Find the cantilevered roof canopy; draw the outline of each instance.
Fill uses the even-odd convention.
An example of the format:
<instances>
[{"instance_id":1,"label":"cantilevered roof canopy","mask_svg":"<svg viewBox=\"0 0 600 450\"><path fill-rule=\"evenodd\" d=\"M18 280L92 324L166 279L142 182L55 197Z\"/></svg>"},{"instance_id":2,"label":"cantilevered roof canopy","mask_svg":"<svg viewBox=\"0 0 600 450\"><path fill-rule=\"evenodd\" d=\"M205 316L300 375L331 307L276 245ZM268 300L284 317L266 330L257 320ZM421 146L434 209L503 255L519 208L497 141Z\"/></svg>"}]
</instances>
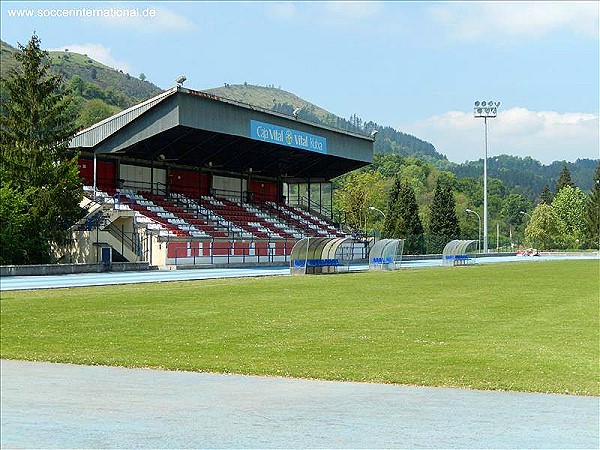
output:
<instances>
[{"instance_id":1,"label":"cantilevered roof canopy","mask_svg":"<svg viewBox=\"0 0 600 450\"><path fill-rule=\"evenodd\" d=\"M167 162L174 165L201 167L211 166L231 173L244 173L252 169L254 173L269 177L281 177L290 180L327 180L370 163L373 155L373 138L322 126L288 116L178 86L173 88L78 133L70 143L71 147L100 154L110 154L150 161Z\"/></svg>"}]
</instances>

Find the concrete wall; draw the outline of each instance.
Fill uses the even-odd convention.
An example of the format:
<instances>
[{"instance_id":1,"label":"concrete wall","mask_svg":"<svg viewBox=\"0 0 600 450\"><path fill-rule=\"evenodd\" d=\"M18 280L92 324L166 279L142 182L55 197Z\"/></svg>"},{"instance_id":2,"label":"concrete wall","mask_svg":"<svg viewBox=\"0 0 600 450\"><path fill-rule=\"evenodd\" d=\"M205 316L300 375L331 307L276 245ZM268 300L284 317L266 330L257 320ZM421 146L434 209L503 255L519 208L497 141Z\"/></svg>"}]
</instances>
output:
<instances>
[{"instance_id":1,"label":"concrete wall","mask_svg":"<svg viewBox=\"0 0 600 450\"><path fill-rule=\"evenodd\" d=\"M84 273L95 273L111 271L132 271L149 270L150 266L148 262L129 263L113 263L109 266L105 266L101 264L61 264L10 266L0 266L0 276L28 276L55 275Z\"/></svg>"}]
</instances>

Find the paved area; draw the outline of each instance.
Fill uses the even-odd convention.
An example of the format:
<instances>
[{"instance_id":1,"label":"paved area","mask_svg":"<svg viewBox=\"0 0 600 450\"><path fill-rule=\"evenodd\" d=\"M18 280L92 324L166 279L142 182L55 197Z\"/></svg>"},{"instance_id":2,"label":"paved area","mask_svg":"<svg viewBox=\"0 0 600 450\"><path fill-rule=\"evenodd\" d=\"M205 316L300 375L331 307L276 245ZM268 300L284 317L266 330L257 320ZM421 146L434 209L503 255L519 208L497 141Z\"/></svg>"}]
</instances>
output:
<instances>
[{"instance_id":1,"label":"paved area","mask_svg":"<svg viewBox=\"0 0 600 450\"><path fill-rule=\"evenodd\" d=\"M599 448L599 397L586 397L431 388L226 375L13 361L2 360L1 365L2 376L1 445L3 449L16 448L562 448Z\"/></svg>"}]
</instances>

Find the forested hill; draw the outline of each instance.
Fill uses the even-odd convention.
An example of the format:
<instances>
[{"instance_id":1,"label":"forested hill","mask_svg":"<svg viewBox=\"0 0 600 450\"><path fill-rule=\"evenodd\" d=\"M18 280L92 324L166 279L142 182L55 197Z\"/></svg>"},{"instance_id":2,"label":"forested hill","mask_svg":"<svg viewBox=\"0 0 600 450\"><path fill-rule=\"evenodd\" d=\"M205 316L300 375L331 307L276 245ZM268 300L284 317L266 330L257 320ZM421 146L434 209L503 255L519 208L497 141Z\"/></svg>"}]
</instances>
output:
<instances>
[{"instance_id":1,"label":"forested hill","mask_svg":"<svg viewBox=\"0 0 600 450\"><path fill-rule=\"evenodd\" d=\"M436 151L435 147L431 144L411 135L403 133L389 126L383 126L373 122L363 120L355 114L348 119L339 117L318 106L284 90L271 86L258 86L245 83L241 85L226 84L222 87L205 90L208 92L229 99L286 114L291 115L295 109L299 108L298 118L343 130L364 134L369 134L375 130L379 131L374 146L375 153L395 153L405 156L415 156L431 162L442 161L447 162L446 157Z\"/></svg>"},{"instance_id":2,"label":"forested hill","mask_svg":"<svg viewBox=\"0 0 600 450\"><path fill-rule=\"evenodd\" d=\"M118 70L113 69L94 60L85 55L77 54L66 49L62 51L53 51L49 52L51 59L51 67L53 71L63 76L65 82L73 87L77 95L85 101L95 99L106 104L113 114L117 110L131 106L160 93L163 89L145 80L143 73L136 77ZM1 40L0 75L4 79L12 68L16 67L17 61L12 54L20 50Z\"/></svg>"},{"instance_id":3,"label":"forested hill","mask_svg":"<svg viewBox=\"0 0 600 450\"><path fill-rule=\"evenodd\" d=\"M528 157L523 158L506 155L489 158L487 163L488 177L500 179L509 188L533 200L537 198L546 184L553 191L560 174L564 165L569 169L572 181L586 193L592 188L594 172L599 160L579 159L573 162L556 161L548 165L543 165L538 161ZM459 178L471 177L475 178L483 176L483 159L476 161L469 161L460 165L452 164L447 168Z\"/></svg>"}]
</instances>

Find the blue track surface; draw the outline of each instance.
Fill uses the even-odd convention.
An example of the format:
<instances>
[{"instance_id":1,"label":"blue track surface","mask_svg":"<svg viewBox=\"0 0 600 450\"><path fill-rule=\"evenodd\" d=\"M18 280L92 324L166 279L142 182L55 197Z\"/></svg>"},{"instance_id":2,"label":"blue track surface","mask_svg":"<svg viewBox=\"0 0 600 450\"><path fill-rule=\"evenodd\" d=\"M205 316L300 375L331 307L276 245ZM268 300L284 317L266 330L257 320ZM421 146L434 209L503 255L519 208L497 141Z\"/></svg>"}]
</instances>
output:
<instances>
[{"instance_id":1,"label":"blue track surface","mask_svg":"<svg viewBox=\"0 0 600 450\"><path fill-rule=\"evenodd\" d=\"M128 272L113 272L78 274L35 276L21 276L1 277L0 282L0 291L79 287L158 282L200 280L207 279L270 276L289 276L289 267L266 267L264 268L225 269L195 269ZM484 264L506 262L531 262L564 259L598 259L597 255L591 254L587 256L551 256L529 257L520 256L482 257L476 259L475 264ZM437 267L442 265L442 259L425 259L421 260L402 261L401 268ZM367 265L351 266L351 271L359 271L368 269Z\"/></svg>"},{"instance_id":2,"label":"blue track surface","mask_svg":"<svg viewBox=\"0 0 600 450\"><path fill-rule=\"evenodd\" d=\"M0 283L0 291L54 288L62 288L88 286L97 286L123 284L196 280L218 278L253 277L273 275L289 275L289 268L285 267L270 268L228 269L203 269L169 270L129 272L113 272L78 274L60 275L3 277Z\"/></svg>"}]
</instances>

